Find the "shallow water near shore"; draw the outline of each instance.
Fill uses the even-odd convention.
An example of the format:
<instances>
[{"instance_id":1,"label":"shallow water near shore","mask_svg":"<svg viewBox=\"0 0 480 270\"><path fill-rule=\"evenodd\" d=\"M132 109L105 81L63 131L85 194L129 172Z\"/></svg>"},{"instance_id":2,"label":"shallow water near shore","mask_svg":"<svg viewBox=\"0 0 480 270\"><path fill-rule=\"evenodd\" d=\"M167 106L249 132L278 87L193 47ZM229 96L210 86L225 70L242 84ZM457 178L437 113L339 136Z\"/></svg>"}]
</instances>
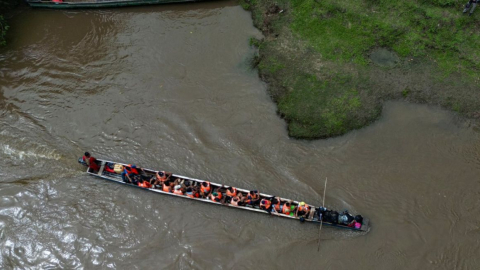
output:
<instances>
[{"instance_id":1,"label":"shallow water near shore","mask_svg":"<svg viewBox=\"0 0 480 270\"><path fill-rule=\"evenodd\" d=\"M25 10L13 19L9 46L0 50L0 242L1 248L0 265L2 269L248 269L252 268L273 269L475 269L478 264L480 229L480 138L478 132L467 126L454 114L436 107L396 102L386 103L381 119L368 127L337 138L315 141L299 141L288 138L285 123L276 114L276 107L267 95L266 86L247 65L255 50L249 47L249 37L261 35L253 26L250 15L230 0L195 4L80 11ZM340 210L347 209L370 218L372 227L366 235L323 227L319 253L317 249L318 228L314 225L154 194L89 177L75 160L87 149L97 157L126 162L153 169L165 169L176 173L317 204L322 200L324 181L328 178L326 205Z\"/></svg>"}]
</instances>

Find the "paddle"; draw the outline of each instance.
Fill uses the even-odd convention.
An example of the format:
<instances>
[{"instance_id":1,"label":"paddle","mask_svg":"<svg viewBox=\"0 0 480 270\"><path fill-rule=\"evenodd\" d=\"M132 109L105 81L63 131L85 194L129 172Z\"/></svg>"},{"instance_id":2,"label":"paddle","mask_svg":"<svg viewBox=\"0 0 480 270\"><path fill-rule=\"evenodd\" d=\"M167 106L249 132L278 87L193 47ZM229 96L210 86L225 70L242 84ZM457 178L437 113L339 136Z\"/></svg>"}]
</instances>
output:
<instances>
[{"instance_id":1,"label":"paddle","mask_svg":"<svg viewBox=\"0 0 480 270\"><path fill-rule=\"evenodd\" d=\"M320 246L320 241L321 231L323 223L323 217L322 215L321 222L319 229L318 239L317 252L319 252ZM323 199L323 203L322 207L324 210L325 202L325 198L327 182L327 178L326 177L325 183Z\"/></svg>"}]
</instances>

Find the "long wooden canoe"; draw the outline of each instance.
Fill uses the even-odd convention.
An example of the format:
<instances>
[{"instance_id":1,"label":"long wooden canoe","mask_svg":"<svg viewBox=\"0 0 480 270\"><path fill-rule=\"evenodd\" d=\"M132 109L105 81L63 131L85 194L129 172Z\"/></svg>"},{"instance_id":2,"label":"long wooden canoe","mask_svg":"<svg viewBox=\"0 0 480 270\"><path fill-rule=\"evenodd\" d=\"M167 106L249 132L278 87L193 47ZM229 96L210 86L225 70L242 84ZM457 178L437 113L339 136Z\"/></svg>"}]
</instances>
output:
<instances>
[{"instance_id":1,"label":"long wooden canoe","mask_svg":"<svg viewBox=\"0 0 480 270\"><path fill-rule=\"evenodd\" d=\"M97 8L104 8L121 7L130 6L149 5L166 4L175 3L192 2L203 1L201 0L68 0L60 2L49 1L41 0L25 0L31 7L40 8L63 9L74 9Z\"/></svg>"},{"instance_id":2,"label":"long wooden canoe","mask_svg":"<svg viewBox=\"0 0 480 270\"><path fill-rule=\"evenodd\" d=\"M126 166L127 164L98 159L97 160L100 170L96 172L89 168L82 158L78 158L78 162L87 167L86 172L91 175L97 177L120 184L138 188L149 191L176 197L219 205L229 207L250 211L286 218L297 220L301 219L294 216L275 213L270 214L265 210L259 209L258 206L236 206L229 204L222 204L218 202L215 202L207 198L191 198L187 196L174 194L175 193L165 192L161 189L157 188L144 188L129 183L125 183L122 179L121 174L112 173L105 170L105 166L116 164L120 164ZM369 227L369 221L367 218L363 218L362 224L361 228L354 228L338 223L334 223L323 221L324 225L332 226L337 228L346 229L357 231L368 231ZM307 222L320 224L321 222L318 214L319 208L309 204L311 207L310 215L306 218L301 220ZM202 180L180 175L172 174L171 178L175 179L179 178L187 180L194 186L198 186L206 180ZM150 176L154 176L158 171L144 168L142 169ZM223 186L226 188L230 187L209 181L212 187L212 190ZM281 198L281 200L285 202L290 201L293 205L297 206L299 202L298 201ZM261 198L272 199L271 195L260 193ZM246 195L249 191L249 190L238 188L236 189Z\"/></svg>"}]
</instances>

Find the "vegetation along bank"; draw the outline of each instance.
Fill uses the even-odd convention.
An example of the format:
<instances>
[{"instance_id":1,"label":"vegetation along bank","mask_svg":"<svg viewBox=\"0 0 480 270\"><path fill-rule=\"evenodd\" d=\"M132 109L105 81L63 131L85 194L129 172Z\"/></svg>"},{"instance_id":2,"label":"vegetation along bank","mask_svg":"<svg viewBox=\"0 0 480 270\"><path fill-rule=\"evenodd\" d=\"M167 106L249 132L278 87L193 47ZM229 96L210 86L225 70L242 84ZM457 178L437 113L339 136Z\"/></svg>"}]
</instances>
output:
<instances>
[{"instance_id":1,"label":"vegetation along bank","mask_svg":"<svg viewBox=\"0 0 480 270\"><path fill-rule=\"evenodd\" d=\"M380 116L383 100L404 99L412 102L434 104L450 109L472 119L480 119L480 9L471 16L462 14L463 2L452 0L414 0L410 1L368 0L348 1L324 0L239 0L244 8L251 11L255 26L262 31L264 38L260 40L252 39L251 43L259 48L253 64L258 68L261 78L269 84L269 93L278 106L278 113L287 121L289 135L296 138L309 139L332 137L366 126Z\"/></svg>"},{"instance_id":2,"label":"vegetation along bank","mask_svg":"<svg viewBox=\"0 0 480 270\"><path fill-rule=\"evenodd\" d=\"M9 27L5 18L5 14L7 13L15 7L22 1L20 0L0 0L0 46L2 46L6 44L6 33Z\"/></svg>"}]
</instances>

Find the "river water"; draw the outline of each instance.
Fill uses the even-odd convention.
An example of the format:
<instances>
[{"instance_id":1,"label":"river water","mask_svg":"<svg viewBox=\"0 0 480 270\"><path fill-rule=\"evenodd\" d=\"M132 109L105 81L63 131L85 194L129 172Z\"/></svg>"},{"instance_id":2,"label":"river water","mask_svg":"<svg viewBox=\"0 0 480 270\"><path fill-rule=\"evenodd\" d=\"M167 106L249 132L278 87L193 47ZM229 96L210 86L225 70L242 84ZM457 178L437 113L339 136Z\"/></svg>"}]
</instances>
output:
<instances>
[{"instance_id":1,"label":"river water","mask_svg":"<svg viewBox=\"0 0 480 270\"><path fill-rule=\"evenodd\" d=\"M276 110L255 70L248 69L255 49L249 47L249 37L262 35L253 27L250 15L230 0L205 3L101 10L65 11L24 9L13 17L8 46L0 50L0 269L376 269L478 269L480 249L480 134L453 114L435 107L395 102L385 104L382 118L370 126L337 138L315 141L300 141L288 138L285 123L275 114ZM371 230L364 234L323 227L319 249L317 253L318 228L313 225L154 194L114 184L88 176L76 160L84 151L90 151L97 157L127 162L154 169L165 169L176 173L319 204L323 193L324 180L328 177L326 205L341 210L347 208L371 219Z\"/></svg>"}]
</instances>

